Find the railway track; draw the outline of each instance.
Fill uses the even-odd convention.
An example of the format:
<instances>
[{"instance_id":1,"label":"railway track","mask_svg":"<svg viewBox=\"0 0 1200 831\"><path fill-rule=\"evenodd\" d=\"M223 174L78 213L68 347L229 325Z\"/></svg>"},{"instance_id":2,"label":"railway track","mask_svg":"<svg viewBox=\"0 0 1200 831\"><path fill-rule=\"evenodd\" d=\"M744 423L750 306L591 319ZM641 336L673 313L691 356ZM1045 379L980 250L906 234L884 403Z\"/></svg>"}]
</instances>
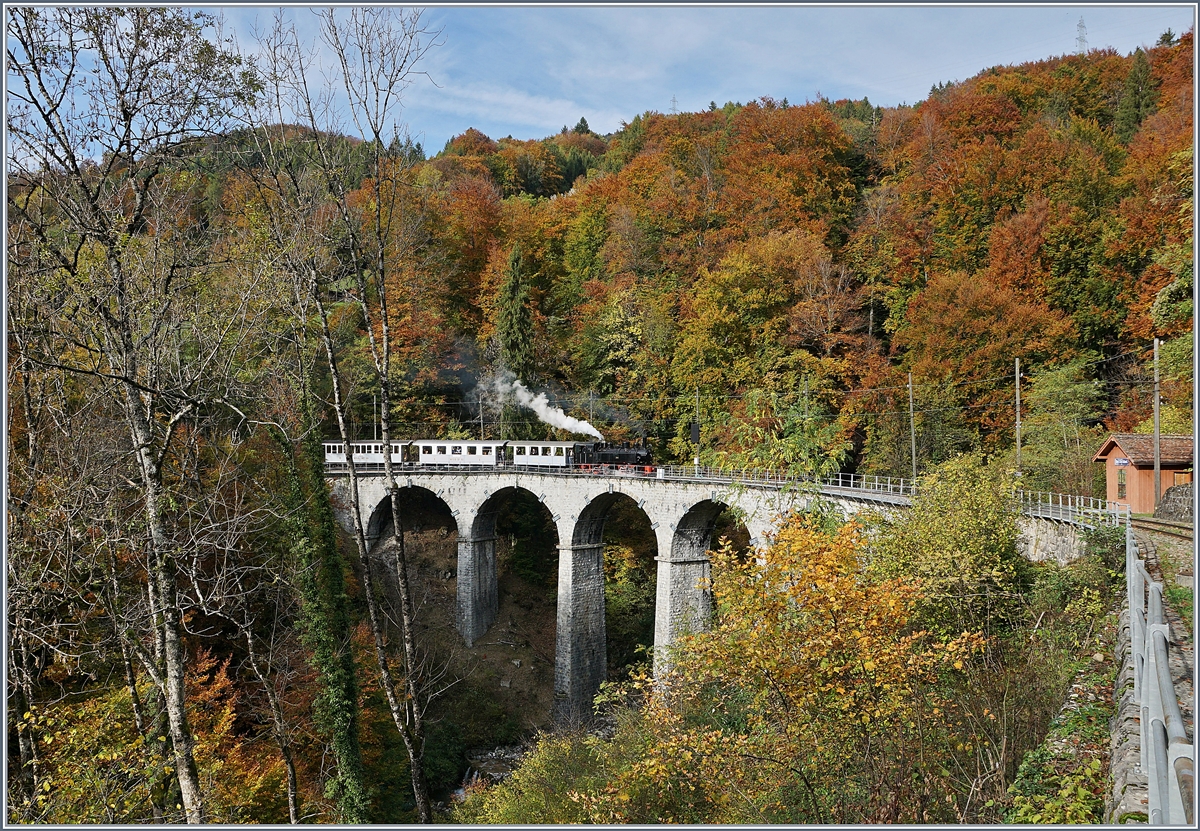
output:
<instances>
[{"instance_id":1,"label":"railway track","mask_svg":"<svg viewBox=\"0 0 1200 831\"><path fill-rule=\"evenodd\" d=\"M1194 526L1162 520L1153 519L1133 518L1133 528L1141 530L1150 531L1193 542L1194 536Z\"/></svg>"}]
</instances>

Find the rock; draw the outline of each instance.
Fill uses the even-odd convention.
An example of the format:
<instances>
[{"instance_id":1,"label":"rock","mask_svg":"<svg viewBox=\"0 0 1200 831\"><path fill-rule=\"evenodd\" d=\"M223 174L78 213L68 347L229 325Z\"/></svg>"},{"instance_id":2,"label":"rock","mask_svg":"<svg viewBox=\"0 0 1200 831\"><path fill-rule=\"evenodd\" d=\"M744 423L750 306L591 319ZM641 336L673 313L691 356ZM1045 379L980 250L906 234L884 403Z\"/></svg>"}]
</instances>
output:
<instances>
[{"instance_id":1,"label":"rock","mask_svg":"<svg viewBox=\"0 0 1200 831\"><path fill-rule=\"evenodd\" d=\"M507 689L511 687L511 680L506 678L500 681L500 687Z\"/></svg>"},{"instance_id":2,"label":"rock","mask_svg":"<svg viewBox=\"0 0 1200 831\"><path fill-rule=\"evenodd\" d=\"M468 785L484 777L494 784L503 781L519 763L529 749L523 745L499 747L484 751L469 751L467 755L469 770L463 785Z\"/></svg>"},{"instance_id":3,"label":"rock","mask_svg":"<svg viewBox=\"0 0 1200 831\"><path fill-rule=\"evenodd\" d=\"M520 668L522 664L522 661L518 659L514 659L510 661L516 668Z\"/></svg>"},{"instance_id":4,"label":"rock","mask_svg":"<svg viewBox=\"0 0 1200 831\"><path fill-rule=\"evenodd\" d=\"M1106 660L1105 656L1101 653L1098 652L1093 654L1092 658L1093 662L1102 663Z\"/></svg>"},{"instance_id":5,"label":"rock","mask_svg":"<svg viewBox=\"0 0 1200 831\"><path fill-rule=\"evenodd\" d=\"M1186 522L1193 521L1192 483L1175 485L1167 489L1154 513L1155 518Z\"/></svg>"}]
</instances>

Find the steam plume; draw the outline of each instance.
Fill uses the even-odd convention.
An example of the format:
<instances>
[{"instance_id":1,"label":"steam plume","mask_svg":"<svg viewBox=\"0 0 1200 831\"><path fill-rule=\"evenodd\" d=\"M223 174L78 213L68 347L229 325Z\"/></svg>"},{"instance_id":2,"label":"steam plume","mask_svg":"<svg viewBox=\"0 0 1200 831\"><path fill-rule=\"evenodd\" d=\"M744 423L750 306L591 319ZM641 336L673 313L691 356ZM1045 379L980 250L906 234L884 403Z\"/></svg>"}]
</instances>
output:
<instances>
[{"instance_id":1,"label":"steam plume","mask_svg":"<svg viewBox=\"0 0 1200 831\"><path fill-rule=\"evenodd\" d=\"M510 386L519 404L533 411L541 421L557 428L571 432L593 436L599 440L603 440L602 434L586 421L566 415L560 408L549 406L546 393L539 393L535 396L518 380L514 380Z\"/></svg>"}]
</instances>

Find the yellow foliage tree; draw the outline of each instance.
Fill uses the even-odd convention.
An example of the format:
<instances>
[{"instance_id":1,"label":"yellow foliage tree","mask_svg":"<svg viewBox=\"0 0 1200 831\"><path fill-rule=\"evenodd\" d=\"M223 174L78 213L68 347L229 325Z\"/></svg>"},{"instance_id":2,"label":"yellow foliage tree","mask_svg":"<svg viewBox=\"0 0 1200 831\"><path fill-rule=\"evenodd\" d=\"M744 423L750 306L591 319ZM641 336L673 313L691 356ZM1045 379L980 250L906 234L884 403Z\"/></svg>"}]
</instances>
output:
<instances>
[{"instance_id":1,"label":"yellow foliage tree","mask_svg":"<svg viewBox=\"0 0 1200 831\"><path fill-rule=\"evenodd\" d=\"M872 548L870 568L882 577L911 576L922 579L926 598L919 608L920 617L943 635L978 630L990 635L1006 632L1015 624L1024 604L1020 593L1028 578L1028 567L1017 550L1017 515L1011 476L986 465L978 454L965 454L949 460L921 478L910 508L893 520L881 520Z\"/></svg>"},{"instance_id":2,"label":"yellow foliage tree","mask_svg":"<svg viewBox=\"0 0 1200 831\"><path fill-rule=\"evenodd\" d=\"M945 678L963 669L965 657L982 643L976 634L943 641L911 625L914 608L922 598L920 583L909 578L867 579L861 566L865 543L853 525L829 535L803 519L793 519L758 558L743 560L728 546L713 555L712 587L718 615L710 630L680 639L667 677L642 678L615 694L617 728L611 740L544 744L525 762L534 770L567 772L549 783L524 774L484 795L471 809L473 818L493 821L688 822L695 823L953 821L959 817L947 799L950 773L931 749L958 723L951 704L937 692ZM553 802L555 819L520 807ZM587 775L569 771L586 755Z\"/></svg>"},{"instance_id":3,"label":"yellow foliage tree","mask_svg":"<svg viewBox=\"0 0 1200 831\"><path fill-rule=\"evenodd\" d=\"M81 701L36 709L21 716L37 725L45 773L30 813L40 823L133 823L151 820L150 789L157 786L156 753L149 751L134 722L128 686L120 686ZM200 652L189 671L187 682L197 739L196 758L203 775L200 783L213 822L282 822L287 816L283 764L268 743L246 744L234 732L235 711L238 695L228 674L228 661L220 662L206 651ZM182 821L182 805L171 805L167 821Z\"/></svg>"}]
</instances>

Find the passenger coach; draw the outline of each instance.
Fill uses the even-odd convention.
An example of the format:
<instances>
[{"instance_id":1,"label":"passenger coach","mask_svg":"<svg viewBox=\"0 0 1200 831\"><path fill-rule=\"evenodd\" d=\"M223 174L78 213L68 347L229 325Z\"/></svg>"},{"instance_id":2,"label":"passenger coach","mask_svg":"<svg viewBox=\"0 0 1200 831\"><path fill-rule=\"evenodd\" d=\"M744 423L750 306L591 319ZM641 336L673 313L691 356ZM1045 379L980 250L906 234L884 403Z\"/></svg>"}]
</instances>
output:
<instances>
[{"instance_id":1,"label":"passenger coach","mask_svg":"<svg viewBox=\"0 0 1200 831\"><path fill-rule=\"evenodd\" d=\"M587 472L653 475L656 469L649 451L643 445L541 441L507 441L418 439L390 442L392 462L396 468L431 467L487 467L570 468ZM351 442L351 448L356 469L365 472L383 472L385 443L377 441ZM345 472L349 468L344 444L339 441L323 442L327 472Z\"/></svg>"}]
</instances>

